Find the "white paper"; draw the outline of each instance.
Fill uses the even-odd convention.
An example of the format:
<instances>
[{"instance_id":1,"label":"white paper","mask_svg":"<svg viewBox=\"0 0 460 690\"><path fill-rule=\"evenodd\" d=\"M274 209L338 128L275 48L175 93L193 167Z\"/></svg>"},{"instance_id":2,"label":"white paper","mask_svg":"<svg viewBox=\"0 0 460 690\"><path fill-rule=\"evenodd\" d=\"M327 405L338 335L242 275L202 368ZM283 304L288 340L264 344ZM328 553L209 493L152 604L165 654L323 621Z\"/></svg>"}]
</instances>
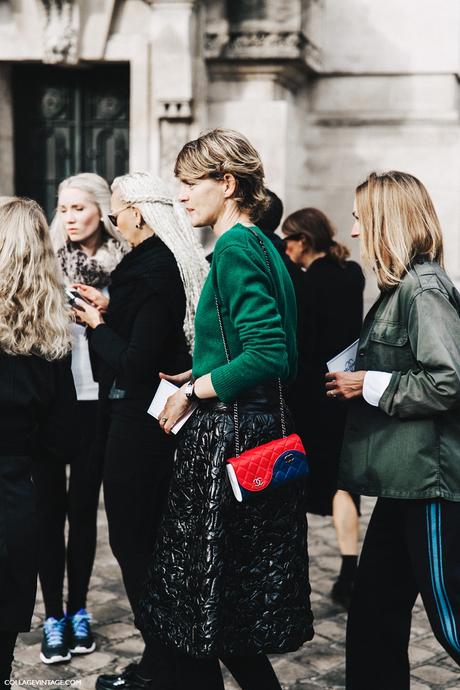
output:
<instances>
[{"instance_id":1,"label":"white paper","mask_svg":"<svg viewBox=\"0 0 460 690\"><path fill-rule=\"evenodd\" d=\"M157 419L158 419L161 412L164 408L168 398L178 390L179 387L166 380L162 379L151 403L147 411L150 415ZM172 433L177 434L178 432L190 417L196 408L197 404L193 402L187 413L182 416L171 429Z\"/></svg>"},{"instance_id":2,"label":"white paper","mask_svg":"<svg viewBox=\"0 0 460 690\"><path fill-rule=\"evenodd\" d=\"M346 372L350 371L354 371L355 364L357 353L359 340L357 340L340 353L327 362L328 372L344 371Z\"/></svg>"}]
</instances>

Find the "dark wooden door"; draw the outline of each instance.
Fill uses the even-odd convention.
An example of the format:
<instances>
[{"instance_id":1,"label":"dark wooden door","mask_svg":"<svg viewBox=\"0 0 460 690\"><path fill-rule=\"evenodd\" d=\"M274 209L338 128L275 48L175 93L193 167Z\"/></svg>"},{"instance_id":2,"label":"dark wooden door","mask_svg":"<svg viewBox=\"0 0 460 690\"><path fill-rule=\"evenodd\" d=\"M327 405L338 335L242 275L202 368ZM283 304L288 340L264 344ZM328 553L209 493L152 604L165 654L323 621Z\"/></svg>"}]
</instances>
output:
<instances>
[{"instance_id":1,"label":"dark wooden door","mask_svg":"<svg viewBox=\"0 0 460 690\"><path fill-rule=\"evenodd\" d=\"M96 172L111 182L115 176L128 172L129 156L129 65L100 65L74 69L36 65L16 65L13 70L14 123L15 141L15 186L17 194L33 198L41 204L50 219L55 208L57 188L62 179L78 172Z\"/></svg>"}]
</instances>

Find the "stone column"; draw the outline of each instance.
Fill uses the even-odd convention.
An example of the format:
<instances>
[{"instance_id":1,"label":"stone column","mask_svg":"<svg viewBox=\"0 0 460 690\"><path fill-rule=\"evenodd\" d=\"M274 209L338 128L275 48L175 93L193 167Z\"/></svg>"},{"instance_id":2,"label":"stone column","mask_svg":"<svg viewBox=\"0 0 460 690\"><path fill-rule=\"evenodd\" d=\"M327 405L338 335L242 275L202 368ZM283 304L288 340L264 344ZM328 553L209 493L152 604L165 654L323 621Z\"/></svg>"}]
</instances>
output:
<instances>
[{"instance_id":1,"label":"stone column","mask_svg":"<svg viewBox=\"0 0 460 690\"><path fill-rule=\"evenodd\" d=\"M292 195L292 189L296 182L296 172L301 154L298 145L303 106L303 100L298 96L311 74L319 69L321 57L319 47L311 40L310 31L313 14L307 11L311 3L307 0L260 0L250 3L240 0L230 3L209 1L208 6L205 46L209 78L209 125L230 127L244 132L262 155L268 184L286 203Z\"/></svg>"},{"instance_id":2,"label":"stone column","mask_svg":"<svg viewBox=\"0 0 460 690\"><path fill-rule=\"evenodd\" d=\"M9 65L4 64L0 64L0 168L1 172L0 179L0 196L5 195L12 195L14 192L14 154L13 131L13 113L10 74L11 71Z\"/></svg>"},{"instance_id":3,"label":"stone column","mask_svg":"<svg viewBox=\"0 0 460 690\"><path fill-rule=\"evenodd\" d=\"M192 122L203 118L202 100L199 96L205 79L200 53L199 26L200 19L199 4L196 0L153 0L152 42L153 117L159 122L158 133L154 154L154 167L165 180L172 180L174 162L179 149L192 135Z\"/></svg>"}]
</instances>

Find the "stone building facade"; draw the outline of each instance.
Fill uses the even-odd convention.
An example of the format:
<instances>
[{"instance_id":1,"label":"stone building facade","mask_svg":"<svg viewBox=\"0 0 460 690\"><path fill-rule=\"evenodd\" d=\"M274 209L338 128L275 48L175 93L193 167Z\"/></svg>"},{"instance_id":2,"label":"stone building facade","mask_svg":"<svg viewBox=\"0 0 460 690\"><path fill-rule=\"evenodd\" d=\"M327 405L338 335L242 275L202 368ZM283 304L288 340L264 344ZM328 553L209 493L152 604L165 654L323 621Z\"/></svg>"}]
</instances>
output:
<instances>
[{"instance_id":1,"label":"stone building facade","mask_svg":"<svg viewBox=\"0 0 460 690\"><path fill-rule=\"evenodd\" d=\"M172 163L181 144L204 129L219 125L232 127L246 133L260 151L265 162L268 184L284 199L287 212L306 205L317 205L331 216L344 240L349 233L354 188L371 169L402 169L418 175L432 191L446 235L448 267L455 280L460 280L460 181L459 70L460 5L457 0L314 0L0 0L0 194L12 193L25 159L16 150L22 145L15 133L16 122L28 105L14 99L15 65L51 65L61 79L78 69L91 80L91 69L101 65L129 63L129 169L147 169L171 178ZM106 100L103 106L110 113L111 102Z\"/></svg>"}]
</instances>

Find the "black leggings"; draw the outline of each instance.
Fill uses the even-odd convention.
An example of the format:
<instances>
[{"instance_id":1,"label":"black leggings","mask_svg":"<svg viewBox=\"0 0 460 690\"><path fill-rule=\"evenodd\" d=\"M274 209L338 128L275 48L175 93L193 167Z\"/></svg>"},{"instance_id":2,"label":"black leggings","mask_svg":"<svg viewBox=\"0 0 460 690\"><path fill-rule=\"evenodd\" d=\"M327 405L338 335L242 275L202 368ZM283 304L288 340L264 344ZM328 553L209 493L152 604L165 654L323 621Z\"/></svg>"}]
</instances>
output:
<instances>
[{"instance_id":1,"label":"black leggings","mask_svg":"<svg viewBox=\"0 0 460 690\"><path fill-rule=\"evenodd\" d=\"M225 690L219 661L217 657L201 658L195 658L165 646L158 638L149 638L138 672L146 678L155 678L155 688L159 690L210 690ZM242 690L282 690L279 682L268 658L264 655L238 656L230 655L221 657L220 661L225 665L239 685Z\"/></svg>"},{"instance_id":2,"label":"black leggings","mask_svg":"<svg viewBox=\"0 0 460 690\"><path fill-rule=\"evenodd\" d=\"M78 452L70 464L70 480L67 488L66 466L60 463L43 461L35 463L34 476L38 496L40 523L40 547L39 574L45 605L46 617L52 616L58 618L63 616L63 592L65 565L67 560L68 593L67 612L71 615L86 607L86 598L95 556L97 533L97 513L100 487L102 479L102 455L96 438L98 401L78 401L77 416L74 427L76 441L79 445ZM66 517L69 525L67 548L65 542L65 527Z\"/></svg>"},{"instance_id":3,"label":"black leggings","mask_svg":"<svg viewBox=\"0 0 460 690\"><path fill-rule=\"evenodd\" d=\"M0 687L4 685L6 681L10 679L11 673L11 668L13 660L14 649L18 632L0 631Z\"/></svg>"},{"instance_id":4,"label":"black leggings","mask_svg":"<svg viewBox=\"0 0 460 690\"><path fill-rule=\"evenodd\" d=\"M264 655L255 655L251 656L223 656L221 660L243 690L282 690L279 682L268 658ZM181 656L179 667L182 683L178 683L178 687L187 687L187 690L224 690L224 684L218 658L199 659Z\"/></svg>"},{"instance_id":5,"label":"black leggings","mask_svg":"<svg viewBox=\"0 0 460 690\"><path fill-rule=\"evenodd\" d=\"M109 540L112 551L120 566L126 591L134 615L135 623L139 628L139 605L151 560L157 531L168 493L175 443L175 439L167 436L146 412L148 401L124 399L109 402L110 416L104 463L104 497L109 529ZM164 656L146 639L146 645L139 667L139 674L146 678L154 678L161 688L159 677L168 676L168 668L164 663Z\"/></svg>"}]
</instances>

